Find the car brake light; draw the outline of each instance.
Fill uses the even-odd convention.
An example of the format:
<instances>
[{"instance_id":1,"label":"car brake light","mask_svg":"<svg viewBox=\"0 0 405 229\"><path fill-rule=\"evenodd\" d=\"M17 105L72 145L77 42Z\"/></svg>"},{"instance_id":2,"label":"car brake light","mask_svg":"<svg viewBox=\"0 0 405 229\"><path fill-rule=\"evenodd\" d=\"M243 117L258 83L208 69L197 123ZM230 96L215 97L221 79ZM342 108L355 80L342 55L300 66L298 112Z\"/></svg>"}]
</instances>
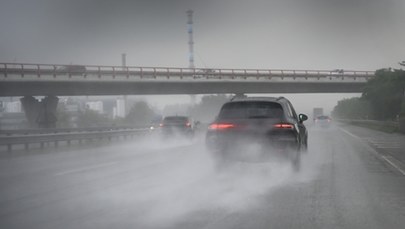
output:
<instances>
[{"instance_id":1,"label":"car brake light","mask_svg":"<svg viewBox=\"0 0 405 229\"><path fill-rule=\"evenodd\" d=\"M187 122L186 125L187 127L191 127L191 123L189 122Z\"/></svg>"},{"instance_id":2,"label":"car brake light","mask_svg":"<svg viewBox=\"0 0 405 229\"><path fill-rule=\"evenodd\" d=\"M159 126L162 127L165 125L162 123L160 123Z\"/></svg>"},{"instance_id":3,"label":"car brake light","mask_svg":"<svg viewBox=\"0 0 405 229\"><path fill-rule=\"evenodd\" d=\"M234 124L226 123L213 123L215 124L211 124L208 128L208 129L215 130L220 130L234 128L235 126Z\"/></svg>"},{"instance_id":4,"label":"car brake light","mask_svg":"<svg viewBox=\"0 0 405 229\"><path fill-rule=\"evenodd\" d=\"M277 123L279 124L275 124L272 126L278 129L293 129L294 127L294 125L293 124L283 123Z\"/></svg>"}]
</instances>

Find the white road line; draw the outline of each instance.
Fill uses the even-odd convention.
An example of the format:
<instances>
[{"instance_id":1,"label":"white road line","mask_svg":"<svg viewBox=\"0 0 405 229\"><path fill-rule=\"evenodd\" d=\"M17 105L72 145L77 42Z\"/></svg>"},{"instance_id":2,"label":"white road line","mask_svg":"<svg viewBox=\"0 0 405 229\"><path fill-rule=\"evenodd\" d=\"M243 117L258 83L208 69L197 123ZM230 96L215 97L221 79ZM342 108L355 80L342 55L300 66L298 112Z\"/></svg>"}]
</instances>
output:
<instances>
[{"instance_id":1,"label":"white road line","mask_svg":"<svg viewBox=\"0 0 405 229\"><path fill-rule=\"evenodd\" d=\"M391 142L379 142L381 143L370 142L371 144L378 145L382 145L395 146L399 146L400 144L399 143Z\"/></svg>"},{"instance_id":2,"label":"white road line","mask_svg":"<svg viewBox=\"0 0 405 229\"><path fill-rule=\"evenodd\" d=\"M399 142L395 141L376 141L368 140L368 142L375 144L399 144Z\"/></svg>"},{"instance_id":3,"label":"white road line","mask_svg":"<svg viewBox=\"0 0 405 229\"><path fill-rule=\"evenodd\" d=\"M401 174L405 176L405 171L400 168L400 167L390 160L385 156L382 155L381 157L392 166L398 170Z\"/></svg>"},{"instance_id":4,"label":"white road line","mask_svg":"<svg viewBox=\"0 0 405 229\"><path fill-rule=\"evenodd\" d=\"M85 171L94 169L104 167L113 165L119 163L117 162L111 162L107 163L101 164L85 167L81 168L72 170L65 171L63 172L57 173L53 176L59 176L74 173L83 172Z\"/></svg>"},{"instance_id":5,"label":"white road line","mask_svg":"<svg viewBox=\"0 0 405 229\"><path fill-rule=\"evenodd\" d=\"M400 144L399 143L391 142L380 142L378 143L374 142L370 142L371 144L376 145L380 145L395 146L400 146Z\"/></svg>"},{"instance_id":6,"label":"white road line","mask_svg":"<svg viewBox=\"0 0 405 229\"><path fill-rule=\"evenodd\" d=\"M361 139L359 136L355 135L348 131L341 128L340 129L340 130L353 137L359 139Z\"/></svg>"},{"instance_id":7,"label":"white road line","mask_svg":"<svg viewBox=\"0 0 405 229\"><path fill-rule=\"evenodd\" d=\"M402 147L397 147L399 146L395 147L383 146L376 146L376 148L381 149L399 149Z\"/></svg>"},{"instance_id":8,"label":"white road line","mask_svg":"<svg viewBox=\"0 0 405 229\"><path fill-rule=\"evenodd\" d=\"M393 167L398 170L401 174L405 176L405 171L403 170L397 165L386 157L387 156L382 155L376 151L374 152L378 155ZM351 136L355 138L361 139L363 139L353 134L352 133L341 128L338 128L342 131Z\"/></svg>"},{"instance_id":9,"label":"white road line","mask_svg":"<svg viewBox=\"0 0 405 229\"><path fill-rule=\"evenodd\" d=\"M394 146L400 145L399 142L372 142L368 141L372 144L377 145L396 145Z\"/></svg>"}]
</instances>

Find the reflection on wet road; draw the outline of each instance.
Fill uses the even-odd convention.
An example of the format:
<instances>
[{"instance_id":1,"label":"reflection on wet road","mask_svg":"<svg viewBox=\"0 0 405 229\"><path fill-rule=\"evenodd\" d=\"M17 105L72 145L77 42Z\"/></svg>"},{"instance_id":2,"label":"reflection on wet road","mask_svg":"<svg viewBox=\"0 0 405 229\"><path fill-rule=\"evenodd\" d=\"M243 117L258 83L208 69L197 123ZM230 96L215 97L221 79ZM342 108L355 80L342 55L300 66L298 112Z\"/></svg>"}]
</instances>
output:
<instances>
[{"instance_id":1,"label":"reflection on wet road","mask_svg":"<svg viewBox=\"0 0 405 229\"><path fill-rule=\"evenodd\" d=\"M236 163L219 172L215 170L211 159L205 150L202 139L194 141L162 142L151 140L71 152L25 156L0 160L0 228L140 228L363 228L402 228L405 223L405 176L376 157L371 147L349 134L339 128L309 129L309 153L304 155L302 169L299 173L293 172L289 164L267 163Z\"/></svg>"}]
</instances>

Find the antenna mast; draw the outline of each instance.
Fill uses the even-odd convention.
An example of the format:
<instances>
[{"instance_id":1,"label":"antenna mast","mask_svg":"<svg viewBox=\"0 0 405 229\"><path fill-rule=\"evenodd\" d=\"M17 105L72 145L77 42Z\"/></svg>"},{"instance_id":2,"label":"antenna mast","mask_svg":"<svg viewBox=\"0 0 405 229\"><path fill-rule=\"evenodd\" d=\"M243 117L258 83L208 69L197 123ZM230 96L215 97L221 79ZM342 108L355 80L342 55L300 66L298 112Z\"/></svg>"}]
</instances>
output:
<instances>
[{"instance_id":1,"label":"antenna mast","mask_svg":"<svg viewBox=\"0 0 405 229\"><path fill-rule=\"evenodd\" d=\"M188 10L187 12L188 20L187 22L188 26L188 33L189 37L188 41L189 49L189 68L195 68L194 63L194 51L193 44L194 46L193 35L193 12L192 10Z\"/></svg>"}]
</instances>

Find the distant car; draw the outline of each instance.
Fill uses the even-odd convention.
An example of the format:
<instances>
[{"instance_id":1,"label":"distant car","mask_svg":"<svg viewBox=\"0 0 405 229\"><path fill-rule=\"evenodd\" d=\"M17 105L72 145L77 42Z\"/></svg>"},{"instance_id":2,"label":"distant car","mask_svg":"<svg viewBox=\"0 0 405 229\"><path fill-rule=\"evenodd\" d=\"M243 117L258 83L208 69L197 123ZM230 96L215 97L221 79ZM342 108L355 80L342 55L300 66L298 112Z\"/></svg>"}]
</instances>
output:
<instances>
[{"instance_id":1,"label":"distant car","mask_svg":"<svg viewBox=\"0 0 405 229\"><path fill-rule=\"evenodd\" d=\"M329 72L331 73L329 74L334 75L340 75L344 74L344 69L335 69Z\"/></svg>"},{"instance_id":2,"label":"distant car","mask_svg":"<svg viewBox=\"0 0 405 229\"><path fill-rule=\"evenodd\" d=\"M160 129L161 133L165 138L177 136L182 136L190 138L194 137L194 124L192 118L191 118L187 116L166 116L162 121L160 125Z\"/></svg>"},{"instance_id":3,"label":"distant car","mask_svg":"<svg viewBox=\"0 0 405 229\"><path fill-rule=\"evenodd\" d=\"M161 120L154 120L150 122L149 126L149 130L152 131L159 131L160 126L161 122Z\"/></svg>"},{"instance_id":4,"label":"distant car","mask_svg":"<svg viewBox=\"0 0 405 229\"><path fill-rule=\"evenodd\" d=\"M257 160L267 160L272 158L280 158L290 160L294 169L298 170L300 167L301 151L307 149L308 136L306 126L302 123L309 118L303 114L297 115L290 101L283 97L276 98L270 97L247 97L245 98L238 98L224 104L221 109L215 121L209 125L206 137L206 146L211 151L217 165L234 160L245 160L245 158ZM250 150L249 147L259 145L260 150Z\"/></svg>"},{"instance_id":5,"label":"distant car","mask_svg":"<svg viewBox=\"0 0 405 229\"><path fill-rule=\"evenodd\" d=\"M216 73L217 72L213 69L200 69L202 70L198 70L193 76L194 79L203 78L214 78L214 77Z\"/></svg>"},{"instance_id":6,"label":"distant car","mask_svg":"<svg viewBox=\"0 0 405 229\"><path fill-rule=\"evenodd\" d=\"M57 71L58 73L67 74L70 76L73 75L79 75L86 76L86 71L87 73L86 67L82 65L66 65L57 69Z\"/></svg>"},{"instance_id":7,"label":"distant car","mask_svg":"<svg viewBox=\"0 0 405 229\"><path fill-rule=\"evenodd\" d=\"M330 127L332 119L328 116L324 115L320 116L317 116L315 119L315 125L317 126L326 128Z\"/></svg>"}]
</instances>

